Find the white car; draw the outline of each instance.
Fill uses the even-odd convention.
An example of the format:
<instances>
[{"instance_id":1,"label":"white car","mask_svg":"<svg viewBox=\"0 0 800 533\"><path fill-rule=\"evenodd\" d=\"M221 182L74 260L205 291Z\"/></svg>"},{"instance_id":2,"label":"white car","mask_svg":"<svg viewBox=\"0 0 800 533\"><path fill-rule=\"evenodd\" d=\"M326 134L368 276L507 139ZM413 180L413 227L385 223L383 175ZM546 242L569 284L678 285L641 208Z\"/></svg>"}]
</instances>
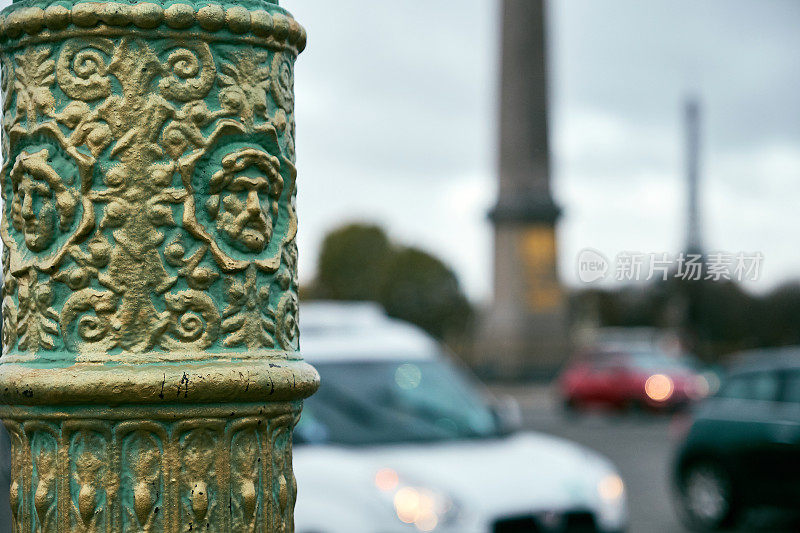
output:
<instances>
[{"instance_id":1,"label":"white car","mask_svg":"<svg viewBox=\"0 0 800 533\"><path fill-rule=\"evenodd\" d=\"M624 485L616 469L607 459L574 443L539 433L503 431L499 415L490 407L480 386L463 370L452 362L435 341L414 326L387 317L372 304L313 302L301 306L301 349L305 358L319 370L322 385L317 393L305 403L303 414L295 432L294 465L298 486L295 520L297 533L397 533L421 531L472 533L623 531L627 518Z\"/></svg>"}]
</instances>

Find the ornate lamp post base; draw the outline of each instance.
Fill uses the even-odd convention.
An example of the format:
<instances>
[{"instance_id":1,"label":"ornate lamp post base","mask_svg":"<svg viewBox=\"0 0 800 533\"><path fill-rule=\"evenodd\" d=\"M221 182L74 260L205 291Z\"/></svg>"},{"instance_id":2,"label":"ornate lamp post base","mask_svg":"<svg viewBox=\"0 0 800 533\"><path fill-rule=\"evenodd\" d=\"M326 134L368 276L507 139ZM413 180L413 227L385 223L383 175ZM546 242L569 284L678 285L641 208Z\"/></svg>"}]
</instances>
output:
<instances>
[{"instance_id":1,"label":"ornate lamp post base","mask_svg":"<svg viewBox=\"0 0 800 533\"><path fill-rule=\"evenodd\" d=\"M291 437L303 400L318 387L318 374L299 357L297 334L297 306L293 64L305 44L305 32L275 1L253 0L239 4L82 2L52 4L43 0L17 1L0 16L3 106L3 165L0 176L4 205L1 232L4 243L3 356L0 360L0 414L12 438L11 506L17 532L76 532L292 531L295 488L291 465Z\"/></svg>"},{"instance_id":2,"label":"ornate lamp post base","mask_svg":"<svg viewBox=\"0 0 800 533\"><path fill-rule=\"evenodd\" d=\"M137 381L114 378L108 371L91 369L91 363L43 371L26 369L23 365L4 364L1 385L6 390L2 400L19 405L1 408L12 441L11 504L16 531L85 531L89 532L146 531L291 531L293 505L296 491L291 465L291 434L300 412L300 398L310 395L316 386L314 370L300 361L275 361L269 364L212 362L165 367L138 367ZM63 403L67 388L72 398L86 402ZM22 399L44 405L20 405Z\"/></svg>"}]
</instances>

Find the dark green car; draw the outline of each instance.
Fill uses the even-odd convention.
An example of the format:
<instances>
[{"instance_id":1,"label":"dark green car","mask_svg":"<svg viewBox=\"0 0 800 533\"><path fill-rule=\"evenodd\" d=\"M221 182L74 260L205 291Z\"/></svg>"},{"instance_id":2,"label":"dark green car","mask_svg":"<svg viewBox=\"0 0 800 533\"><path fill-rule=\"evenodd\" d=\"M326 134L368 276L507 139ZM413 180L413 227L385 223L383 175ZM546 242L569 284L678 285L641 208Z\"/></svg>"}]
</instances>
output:
<instances>
[{"instance_id":1,"label":"dark green car","mask_svg":"<svg viewBox=\"0 0 800 533\"><path fill-rule=\"evenodd\" d=\"M733 525L746 508L762 506L800 509L800 347L760 351L749 354L727 375L720 390L697 407L689 432L678 452L675 465L675 485L678 504L689 525L698 530L714 530Z\"/></svg>"}]
</instances>

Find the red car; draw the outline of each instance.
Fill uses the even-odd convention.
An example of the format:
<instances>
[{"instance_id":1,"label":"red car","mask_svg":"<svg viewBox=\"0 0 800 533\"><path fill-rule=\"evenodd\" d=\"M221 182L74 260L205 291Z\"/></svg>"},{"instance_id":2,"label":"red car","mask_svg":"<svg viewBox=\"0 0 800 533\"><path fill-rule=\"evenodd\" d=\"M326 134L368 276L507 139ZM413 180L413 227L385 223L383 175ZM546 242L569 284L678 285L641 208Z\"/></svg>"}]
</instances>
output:
<instances>
[{"instance_id":1,"label":"red car","mask_svg":"<svg viewBox=\"0 0 800 533\"><path fill-rule=\"evenodd\" d=\"M665 410L679 408L709 393L709 382L696 371L692 364L684 358L670 356L658 351L595 350L581 354L564 370L559 380L560 390L566 407L573 409L594 406L621 409L640 408L650 410Z\"/></svg>"}]
</instances>

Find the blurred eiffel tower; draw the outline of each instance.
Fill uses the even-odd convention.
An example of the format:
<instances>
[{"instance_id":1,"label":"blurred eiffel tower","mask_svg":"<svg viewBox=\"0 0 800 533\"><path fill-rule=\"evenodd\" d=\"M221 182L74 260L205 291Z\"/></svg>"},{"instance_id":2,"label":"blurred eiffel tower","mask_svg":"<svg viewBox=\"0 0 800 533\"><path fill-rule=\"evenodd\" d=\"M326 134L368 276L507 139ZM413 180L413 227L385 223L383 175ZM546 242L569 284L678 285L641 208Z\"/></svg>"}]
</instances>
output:
<instances>
[{"instance_id":1,"label":"blurred eiffel tower","mask_svg":"<svg viewBox=\"0 0 800 533\"><path fill-rule=\"evenodd\" d=\"M687 143L686 148L687 182L688 186L687 197L687 229L686 252L692 254L702 254L702 248L700 224L699 203L699 162L700 140L700 105L698 99L690 96L685 102L685 114Z\"/></svg>"},{"instance_id":2,"label":"blurred eiffel tower","mask_svg":"<svg viewBox=\"0 0 800 533\"><path fill-rule=\"evenodd\" d=\"M686 235L685 252L686 256L701 256L700 279L706 276L706 259L704 253L701 234L700 195L700 129L701 109L699 101L695 96L689 96L684 105L684 113L686 140L686 176L687 180ZM678 297L680 304L679 325L684 346L688 351L703 352L703 345L707 337L704 318L708 311L704 283L701 281L682 284Z\"/></svg>"}]
</instances>

